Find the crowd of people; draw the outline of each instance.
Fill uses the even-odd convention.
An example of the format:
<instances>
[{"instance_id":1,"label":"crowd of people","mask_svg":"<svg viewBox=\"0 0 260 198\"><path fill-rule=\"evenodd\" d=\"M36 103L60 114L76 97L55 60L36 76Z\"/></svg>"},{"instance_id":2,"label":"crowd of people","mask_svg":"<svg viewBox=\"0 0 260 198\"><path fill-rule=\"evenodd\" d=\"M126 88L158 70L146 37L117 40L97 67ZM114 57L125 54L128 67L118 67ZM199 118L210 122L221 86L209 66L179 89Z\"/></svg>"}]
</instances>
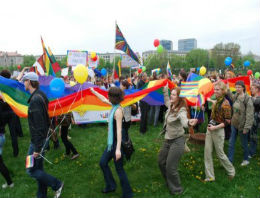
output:
<instances>
[{"instance_id":1,"label":"crowd of people","mask_svg":"<svg viewBox=\"0 0 260 198\"><path fill-rule=\"evenodd\" d=\"M192 128L198 125L198 119L191 116L191 110L184 98L180 97L180 86L182 81L186 81L188 74L182 69L178 76L173 75L174 82L177 86L169 93L168 86L163 87L164 105L150 105L144 101L122 108L120 104L124 97L124 91L128 89L141 89L148 81L171 78L165 74L156 75L155 71L150 78L144 71L139 75L135 73L131 76L121 77L115 82L111 76L96 78L89 78L88 82L96 85L102 89L108 89L108 99L92 88L89 90L102 101L112 106L108 121L108 137L107 144L99 163L104 176L105 186L101 191L105 193L115 192L117 185L108 164L113 159L122 189L122 197L127 198L133 197L133 192L123 165L124 152L122 148L122 142L127 141L131 120L131 113L140 108L140 133L144 135L148 132L148 126L157 126L159 122L164 123L162 133L165 137L158 156L158 165L166 184L171 194L179 194L183 192L178 171L178 167L185 150L185 128ZM214 182L215 178L212 152L214 147L221 164L225 169L229 179L234 179L236 172L233 163L237 136L239 135L243 151L241 166L246 166L250 164L250 159L256 155L258 134L257 132L260 118L260 81L251 77L251 97L247 94L244 81L237 81L235 85L236 93L232 93L227 85L222 80L236 77L233 71L226 71L225 76L215 73L207 77L214 83L214 95L203 105L202 109L207 112L208 118L204 152L205 182ZM51 187L55 192L55 198L59 197L63 188L63 182L45 172L43 168L45 151L49 149L49 138L52 137L55 148L59 147L56 130L59 126L60 135L65 148L65 155L73 160L80 157L78 151L69 139L68 132L70 125L74 123L72 114L70 113L53 118L49 118L48 111L48 98L39 88L39 77L34 72L24 73L26 67L16 79L24 84L25 88L31 95L28 101L28 122L31 139L28 154L34 157L34 162L32 166L27 168L27 173L38 182L37 198L47 198L47 187ZM20 120L5 101L1 98L0 103L0 171L6 181L2 188L15 187L2 157L3 147L5 140L5 127L8 123L12 143L14 156L18 156L18 136L23 136ZM12 75L6 70L2 70L0 75L9 79ZM224 144L226 138L229 142L228 153L224 153ZM63 77L65 84L75 80L71 77Z\"/></svg>"}]
</instances>

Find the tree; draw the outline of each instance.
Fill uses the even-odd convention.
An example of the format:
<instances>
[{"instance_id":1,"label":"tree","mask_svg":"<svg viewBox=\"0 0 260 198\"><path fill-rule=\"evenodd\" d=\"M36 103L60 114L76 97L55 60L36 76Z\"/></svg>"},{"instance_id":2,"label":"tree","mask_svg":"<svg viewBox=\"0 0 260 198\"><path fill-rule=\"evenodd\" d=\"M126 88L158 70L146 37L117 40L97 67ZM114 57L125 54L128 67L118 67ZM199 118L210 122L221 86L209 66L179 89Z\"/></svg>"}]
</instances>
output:
<instances>
[{"instance_id":1,"label":"tree","mask_svg":"<svg viewBox=\"0 0 260 198\"><path fill-rule=\"evenodd\" d=\"M22 65L23 67L27 66L31 67L35 62L36 60L34 56L32 55L25 55L24 58L24 63Z\"/></svg>"},{"instance_id":2,"label":"tree","mask_svg":"<svg viewBox=\"0 0 260 198\"><path fill-rule=\"evenodd\" d=\"M221 43L219 43L214 46L215 47L211 50L210 55L210 59L212 59L214 63L215 66L219 69L222 67L220 66L224 66L224 61L226 57L230 57L233 59L233 63L234 63L241 57L240 46L239 44L233 43L229 43L225 44Z\"/></svg>"},{"instance_id":3,"label":"tree","mask_svg":"<svg viewBox=\"0 0 260 198\"><path fill-rule=\"evenodd\" d=\"M208 67L209 65L209 57L208 57L209 55L207 50L201 49L194 49L192 50L187 54L186 59L187 63L189 67L198 68L196 67L201 67L202 65Z\"/></svg>"}]
</instances>

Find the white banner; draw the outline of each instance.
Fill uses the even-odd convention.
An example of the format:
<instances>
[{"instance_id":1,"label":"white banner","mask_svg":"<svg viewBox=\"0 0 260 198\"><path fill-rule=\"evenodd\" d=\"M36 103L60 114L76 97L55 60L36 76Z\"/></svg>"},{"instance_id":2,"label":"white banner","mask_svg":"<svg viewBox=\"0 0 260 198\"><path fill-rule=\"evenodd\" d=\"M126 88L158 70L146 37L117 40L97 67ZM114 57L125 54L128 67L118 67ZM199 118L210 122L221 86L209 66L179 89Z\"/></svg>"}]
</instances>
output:
<instances>
[{"instance_id":1,"label":"white banner","mask_svg":"<svg viewBox=\"0 0 260 198\"><path fill-rule=\"evenodd\" d=\"M122 54L121 57L121 67L123 68L134 67L139 65L138 63L126 54Z\"/></svg>"},{"instance_id":2,"label":"white banner","mask_svg":"<svg viewBox=\"0 0 260 198\"><path fill-rule=\"evenodd\" d=\"M104 123L108 122L109 110L105 111L89 111L85 112L85 114L81 116L78 112L73 111L73 116L76 124L96 123ZM141 114L139 112L136 116L132 116L131 119L131 121L140 121Z\"/></svg>"},{"instance_id":3,"label":"white banner","mask_svg":"<svg viewBox=\"0 0 260 198\"><path fill-rule=\"evenodd\" d=\"M75 66L79 64L87 65L88 57L88 52L86 51L71 50L67 50L67 66Z\"/></svg>"},{"instance_id":4,"label":"white banner","mask_svg":"<svg viewBox=\"0 0 260 198\"><path fill-rule=\"evenodd\" d=\"M61 76L66 77L64 76L68 76L68 68L63 68L61 71Z\"/></svg>"}]
</instances>

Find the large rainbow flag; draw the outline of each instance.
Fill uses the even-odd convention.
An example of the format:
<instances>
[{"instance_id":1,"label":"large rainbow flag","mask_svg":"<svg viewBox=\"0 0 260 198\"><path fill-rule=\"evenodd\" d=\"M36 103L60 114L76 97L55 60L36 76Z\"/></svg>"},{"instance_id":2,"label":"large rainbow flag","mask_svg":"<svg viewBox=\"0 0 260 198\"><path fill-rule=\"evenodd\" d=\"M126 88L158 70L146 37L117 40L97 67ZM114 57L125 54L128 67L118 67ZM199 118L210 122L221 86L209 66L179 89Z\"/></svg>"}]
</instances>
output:
<instances>
[{"instance_id":1,"label":"large rainbow flag","mask_svg":"<svg viewBox=\"0 0 260 198\"><path fill-rule=\"evenodd\" d=\"M107 110L112 107L108 105L99 100L96 96L92 94L89 88L92 87L98 92L108 98L108 91L101 89L93 84L85 83L82 85L78 84L72 87L67 84L63 95L59 98L55 98L53 97L49 88L49 83L53 77L46 77L42 76L40 79L40 88L47 96L49 100L49 104L48 108L50 117L60 115L72 111L78 111L79 113L91 110ZM0 76L0 90L3 98L10 106L18 116L23 117L27 117L28 108L28 104L27 102L31 94L25 91L23 84L14 80L4 78ZM123 107L135 103L140 100L144 100L152 105L164 104L164 100L162 92L160 89L168 83L172 87L175 85L170 81L166 79L162 80L151 81L148 83L146 83L142 89L138 89L130 90L125 91L125 95L124 100L120 103Z\"/></svg>"},{"instance_id":2,"label":"large rainbow flag","mask_svg":"<svg viewBox=\"0 0 260 198\"><path fill-rule=\"evenodd\" d=\"M230 78L232 79L223 80L223 81L226 85L227 83L229 84L229 88L231 92L236 92L235 85L236 82L239 81L244 81L247 93L250 95L251 95L250 86L250 80L249 76L240 76L242 77Z\"/></svg>"}]
</instances>

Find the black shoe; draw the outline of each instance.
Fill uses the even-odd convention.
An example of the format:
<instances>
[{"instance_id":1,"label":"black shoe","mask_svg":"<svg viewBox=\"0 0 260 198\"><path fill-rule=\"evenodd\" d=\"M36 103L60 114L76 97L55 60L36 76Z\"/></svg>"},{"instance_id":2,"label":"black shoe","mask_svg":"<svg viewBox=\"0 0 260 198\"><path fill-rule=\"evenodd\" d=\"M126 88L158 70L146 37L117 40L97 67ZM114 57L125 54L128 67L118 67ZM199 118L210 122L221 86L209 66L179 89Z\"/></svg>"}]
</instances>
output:
<instances>
[{"instance_id":1,"label":"black shoe","mask_svg":"<svg viewBox=\"0 0 260 198\"><path fill-rule=\"evenodd\" d=\"M102 193L106 194L111 192L115 192L116 189L111 189L111 190L104 188L106 189L101 190Z\"/></svg>"}]
</instances>

